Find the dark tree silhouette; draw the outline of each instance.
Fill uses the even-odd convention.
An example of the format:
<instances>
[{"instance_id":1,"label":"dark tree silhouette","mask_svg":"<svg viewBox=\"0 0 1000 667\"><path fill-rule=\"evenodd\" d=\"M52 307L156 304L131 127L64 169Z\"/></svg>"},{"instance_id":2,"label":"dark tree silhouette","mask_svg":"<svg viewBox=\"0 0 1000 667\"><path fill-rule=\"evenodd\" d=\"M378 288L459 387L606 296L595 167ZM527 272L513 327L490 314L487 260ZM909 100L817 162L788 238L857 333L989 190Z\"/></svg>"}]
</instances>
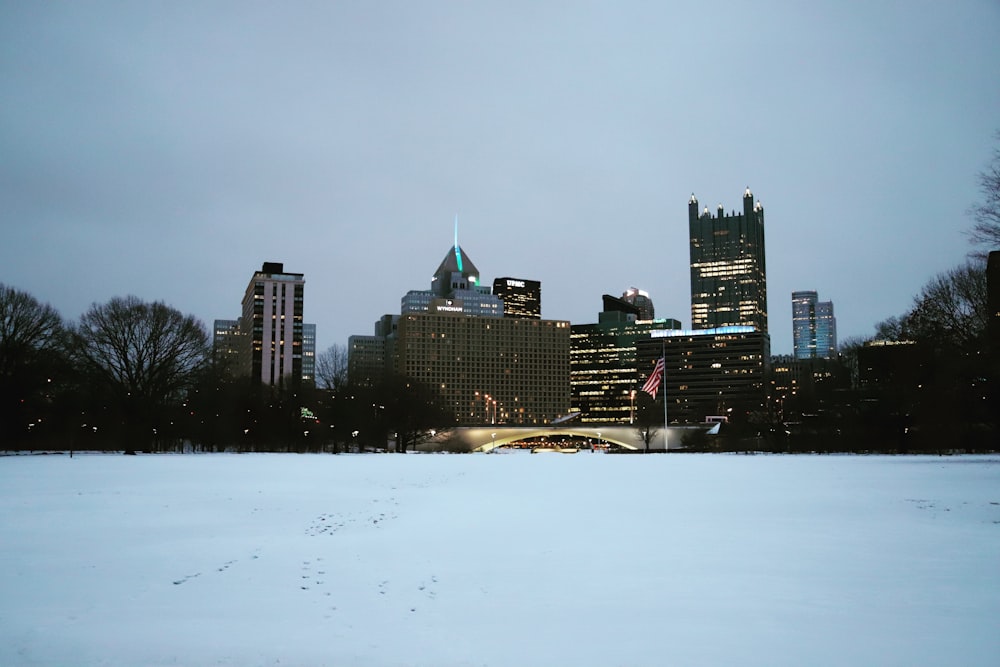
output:
<instances>
[{"instance_id":1,"label":"dark tree silhouette","mask_svg":"<svg viewBox=\"0 0 1000 667\"><path fill-rule=\"evenodd\" d=\"M439 394L431 388L403 375L390 375L380 387L378 405L385 409L375 414L384 414L385 426L394 433L398 452L404 453L409 449L419 444L429 435L430 431L454 425L453 417L441 404Z\"/></svg>"},{"instance_id":2,"label":"dark tree silhouette","mask_svg":"<svg viewBox=\"0 0 1000 667\"><path fill-rule=\"evenodd\" d=\"M979 174L979 182L982 201L972 206L969 211L975 222L974 226L968 233L972 244L986 248L972 252L975 256L984 257L989 250L1000 249L1000 149L994 149L990 165ZM1000 140L1000 131L996 136Z\"/></svg>"},{"instance_id":3,"label":"dark tree silhouette","mask_svg":"<svg viewBox=\"0 0 1000 667\"><path fill-rule=\"evenodd\" d=\"M652 442L660 435L660 427L663 423L663 415L662 402L658 402L643 391L637 393L637 407L635 424L637 433L644 443L644 453L648 453Z\"/></svg>"},{"instance_id":4,"label":"dark tree silhouette","mask_svg":"<svg viewBox=\"0 0 1000 667\"><path fill-rule=\"evenodd\" d=\"M81 316L79 324L71 329L70 354L80 370L92 384L95 397L103 401L103 406L92 405L92 410L103 410L107 416L106 424L126 450L148 446L157 440L157 436L169 422L169 412L183 400L209 358L208 336L201 322L160 302L146 303L133 296L113 299L104 305L95 304Z\"/></svg>"},{"instance_id":5,"label":"dark tree silhouette","mask_svg":"<svg viewBox=\"0 0 1000 667\"><path fill-rule=\"evenodd\" d=\"M21 442L27 437L32 427L37 427L53 387L49 387L53 369L57 367L63 326L60 316L50 305L40 303L31 295L0 283L0 440L11 443Z\"/></svg>"},{"instance_id":6,"label":"dark tree silhouette","mask_svg":"<svg viewBox=\"0 0 1000 667\"><path fill-rule=\"evenodd\" d=\"M336 344L331 346L317 356L315 377L317 387L338 392L342 390L347 386L348 378L348 351L346 346Z\"/></svg>"}]
</instances>

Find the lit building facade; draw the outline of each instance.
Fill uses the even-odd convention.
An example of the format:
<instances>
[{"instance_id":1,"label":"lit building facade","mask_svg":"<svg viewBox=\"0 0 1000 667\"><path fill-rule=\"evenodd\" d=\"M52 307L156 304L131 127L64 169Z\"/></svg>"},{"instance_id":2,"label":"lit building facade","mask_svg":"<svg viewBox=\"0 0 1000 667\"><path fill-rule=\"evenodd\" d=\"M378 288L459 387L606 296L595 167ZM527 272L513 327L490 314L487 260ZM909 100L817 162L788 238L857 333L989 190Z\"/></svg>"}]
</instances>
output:
<instances>
[{"instance_id":1,"label":"lit building facade","mask_svg":"<svg viewBox=\"0 0 1000 667\"><path fill-rule=\"evenodd\" d=\"M452 312L402 314L399 321L397 345L397 371L438 391L444 406L452 412L457 424L497 424L524 425L545 424L568 413L570 408L569 371L570 328L569 322L520 318L474 317Z\"/></svg>"},{"instance_id":2,"label":"lit building facade","mask_svg":"<svg viewBox=\"0 0 1000 667\"><path fill-rule=\"evenodd\" d=\"M493 294L499 298L503 305L503 316L536 319L541 319L541 285L539 281L508 277L494 279L493 286Z\"/></svg>"},{"instance_id":3,"label":"lit building facade","mask_svg":"<svg viewBox=\"0 0 1000 667\"><path fill-rule=\"evenodd\" d=\"M793 337L795 359L832 359L837 357L837 345L836 322L834 315L832 302L819 302L817 291L797 291L792 293Z\"/></svg>"},{"instance_id":4,"label":"lit building facade","mask_svg":"<svg viewBox=\"0 0 1000 667\"><path fill-rule=\"evenodd\" d=\"M230 374L235 374L240 367L242 353L244 345L239 320L223 319L216 319L213 325L213 362L220 368Z\"/></svg>"},{"instance_id":5,"label":"lit building facade","mask_svg":"<svg viewBox=\"0 0 1000 667\"><path fill-rule=\"evenodd\" d=\"M637 341L637 362L640 369L651 369L662 354L665 358L665 393L668 403L668 420L672 423L701 423L711 416L721 416L731 420L745 421L754 413L767 414L767 377L770 361L770 337L751 326L734 326L706 330L672 330L650 332L649 337ZM639 376L642 381L648 373L644 371Z\"/></svg>"},{"instance_id":6,"label":"lit building facade","mask_svg":"<svg viewBox=\"0 0 1000 667\"><path fill-rule=\"evenodd\" d=\"M636 390L640 387L636 344L638 340L648 338L652 331L680 329L680 322L672 319L652 320L639 320L638 308L625 300L604 295L604 310L600 313L598 324L571 325L570 374L572 411L580 413L583 422L627 424L635 422Z\"/></svg>"},{"instance_id":7,"label":"lit building facade","mask_svg":"<svg viewBox=\"0 0 1000 667\"><path fill-rule=\"evenodd\" d=\"M568 322L540 320L540 284L536 281L507 278L499 279L508 294L507 304L487 286L481 285L479 270L456 241L436 270L429 290L410 290L401 301L401 315L386 315L376 323L375 336L352 336L349 340L349 372L358 382L374 382L388 372L396 372L436 391L457 424L545 424L570 412L569 354L570 328Z\"/></svg>"},{"instance_id":8,"label":"lit building facade","mask_svg":"<svg viewBox=\"0 0 1000 667\"><path fill-rule=\"evenodd\" d=\"M303 323L302 328L302 381L309 383L315 383L316 353L316 324Z\"/></svg>"},{"instance_id":9,"label":"lit building facade","mask_svg":"<svg viewBox=\"0 0 1000 667\"><path fill-rule=\"evenodd\" d=\"M490 287L481 285L479 271L471 260L456 242L442 261L433 277L430 290L412 290L406 293L401 300L401 313L440 312L454 312L479 317L502 317L504 310L503 302L491 293Z\"/></svg>"},{"instance_id":10,"label":"lit building facade","mask_svg":"<svg viewBox=\"0 0 1000 667\"><path fill-rule=\"evenodd\" d=\"M692 195L689 201L690 265L692 328L696 330L713 329L730 326L750 326L759 332L767 332L767 301L764 235L764 209L748 189L744 192L742 212L726 214L720 204L715 215L711 214L707 207L699 214L697 199Z\"/></svg>"},{"instance_id":11,"label":"lit building facade","mask_svg":"<svg viewBox=\"0 0 1000 667\"><path fill-rule=\"evenodd\" d=\"M283 263L264 262L261 271L256 271L249 282L243 301L243 314L241 320L241 334L250 348L243 365L243 372L267 385L287 386L298 384L303 376L303 333L304 275L300 273L285 273Z\"/></svg>"}]
</instances>

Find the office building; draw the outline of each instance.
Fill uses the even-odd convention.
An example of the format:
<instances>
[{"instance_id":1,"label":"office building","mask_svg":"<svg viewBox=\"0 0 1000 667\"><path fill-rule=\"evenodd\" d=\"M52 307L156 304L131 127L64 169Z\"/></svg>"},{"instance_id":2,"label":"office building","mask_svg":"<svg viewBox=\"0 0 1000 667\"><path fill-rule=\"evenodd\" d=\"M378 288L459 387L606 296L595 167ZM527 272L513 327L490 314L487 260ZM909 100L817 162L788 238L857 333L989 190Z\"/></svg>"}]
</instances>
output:
<instances>
[{"instance_id":1,"label":"office building","mask_svg":"<svg viewBox=\"0 0 1000 667\"><path fill-rule=\"evenodd\" d=\"M655 312L652 300L646 291L631 287L622 294L622 300L636 307L639 312L639 320L651 320L655 319Z\"/></svg>"},{"instance_id":2,"label":"office building","mask_svg":"<svg viewBox=\"0 0 1000 667\"><path fill-rule=\"evenodd\" d=\"M751 326L732 326L705 330L667 330L650 332L649 337L637 341L637 362L640 373L638 381L643 382L661 354L665 357L665 393L668 403L668 420L672 423L703 423L710 417L724 417L728 420L745 422L754 414L767 414L767 374L770 362L770 337Z\"/></svg>"},{"instance_id":3,"label":"office building","mask_svg":"<svg viewBox=\"0 0 1000 667\"><path fill-rule=\"evenodd\" d=\"M243 373L267 385L278 386L294 386L300 382L303 374L303 330L304 274L285 272L283 263L265 262L260 270L255 272L249 282L243 300L243 313L241 319L241 334L249 348L243 366Z\"/></svg>"},{"instance_id":4,"label":"office building","mask_svg":"<svg viewBox=\"0 0 1000 667\"><path fill-rule=\"evenodd\" d=\"M433 276L430 290L412 290L406 293L401 300L401 313L442 312L460 313L471 316L494 317L501 317L504 311L503 304L499 297L492 294L489 286L481 286L479 271L471 260L456 243L448 252Z\"/></svg>"},{"instance_id":5,"label":"office building","mask_svg":"<svg viewBox=\"0 0 1000 667\"><path fill-rule=\"evenodd\" d=\"M458 424L544 424L569 413L569 322L540 320L540 283L512 278L499 279L509 296L507 304L482 284L475 264L457 243L448 252L434 274L430 290L410 290L401 301L401 315L386 315L376 323L374 336L351 336L349 342L349 368L353 378L372 384L389 372L399 373L439 393L442 403Z\"/></svg>"},{"instance_id":6,"label":"office building","mask_svg":"<svg viewBox=\"0 0 1000 667\"><path fill-rule=\"evenodd\" d=\"M834 359L837 355L836 320L834 316L832 301L820 302L816 291L797 291L792 293L793 339L795 359Z\"/></svg>"},{"instance_id":7,"label":"office building","mask_svg":"<svg viewBox=\"0 0 1000 667\"><path fill-rule=\"evenodd\" d=\"M579 412L581 421L595 423L610 423L625 424L634 423L637 391L640 386L636 344L638 340L649 337L653 331L681 328L680 322L672 319L640 319L639 308L623 299L604 294L602 311L596 324L571 325L570 361L571 411Z\"/></svg>"},{"instance_id":8,"label":"office building","mask_svg":"<svg viewBox=\"0 0 1000 667\"><path fill-rule=\"evenodd\" d=\"M392 349L389 337L380 335L351 335L348 340L348 377L350 385L365 386L377 386L385 377L387 370L392 367L390 350Z\"/></svg>"},{"instance_id":9,"label":"office building","mask_svg":"<svg viewBox=\"0 0 1000 667\"><path fill-rule=\"evenodd\" d=\"M316 353L316 324L303 323L302 328L302 380L308 383L315 383Z\"/></svg>"},{"instance_id":10,"label":"office building","mask_svg":"<svg viewBox=\"0 0 1000 667\"><path fill-rule=\"evenodd\" d=\"M767 332L767 302L764 234L764 209L747 187L743 197L743 211L726 214L720 203L715 216L706 208L699 214L698 201L693 194L689 201L690 265L692 328L696 330L715 329L731 326L750 326L759 332Z\"/></svg>"},{"instance_id":11,"label":"office building","mask_svg":"<svg viewBox=\"0 0 1000 667\"><path fill-rule=\"evenodd\" d=\"M544 424L567 414L570 408L569 373L570 328L568 322L536 319L470 316L454 312L403 314L399 321L397 347L399 372L437 391L445 408L451 411L456 423L525 425Z\"/></svg>"},{"instance_id":12,"label":"office building","mask_svg":"<svg viewBox=\"0 0 1000 667\"><path fill-rule=\"evenodd\" d=\"M499 298L503 305L503 316L536 319L541 319L541 289L539 281L508 277L494 279L493 286L493 294Z\"/></svg>"},{"instance_id":13,"label":"office building","mask_svg":"<svg viewBox=\"0 0 1000 667\"><path fill-rule=\"evenodd\" d=\"M216 319L213 325L213 362L217 367L230 374L234 374L239 370L243 351L243 340L241 333L239 320L225 319Z\"/></svg>"}]
</instances>

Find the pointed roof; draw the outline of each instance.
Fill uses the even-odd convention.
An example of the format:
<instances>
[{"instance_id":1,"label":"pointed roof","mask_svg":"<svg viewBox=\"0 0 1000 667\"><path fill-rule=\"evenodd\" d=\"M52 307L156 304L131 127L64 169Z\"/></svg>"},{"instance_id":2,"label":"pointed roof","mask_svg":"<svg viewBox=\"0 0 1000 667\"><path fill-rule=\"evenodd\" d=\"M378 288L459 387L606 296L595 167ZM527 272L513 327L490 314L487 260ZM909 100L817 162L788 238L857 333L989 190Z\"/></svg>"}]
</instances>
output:
<instances>
[{"instance_id":1,"label":"pointed roof","mask_svg":"<svg viewBox=\"0 0 1000 667\"><path fill-rule=\"evenodd\" d=\"M472 261L457 244L448 250L448 252L442 261L434 275L437 276L444 273L449 275L453 273L461 273L464 277L475 276L478 281L479 271Z\"/></svg>"}]
</instances>

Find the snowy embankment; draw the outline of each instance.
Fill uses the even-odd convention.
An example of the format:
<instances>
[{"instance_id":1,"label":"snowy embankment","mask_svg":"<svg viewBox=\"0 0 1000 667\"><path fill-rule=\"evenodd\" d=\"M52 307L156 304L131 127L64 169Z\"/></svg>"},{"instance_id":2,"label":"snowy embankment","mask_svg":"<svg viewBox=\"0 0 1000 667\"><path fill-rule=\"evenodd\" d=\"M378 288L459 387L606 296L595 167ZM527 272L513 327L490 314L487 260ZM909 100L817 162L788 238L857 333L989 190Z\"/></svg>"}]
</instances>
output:
<instances>
[{"instance_id":1,"label":"snowy embankment","mask_svg":"<svg viewBox=\"0 0 1000 667\"><path fill-rule=\"evenodd\" d=\"M577 665L1000 665L1000 459L993 457L606 456L583 453L570 456L324 456L320 455L60 456L0 458L0 665L251 665L441 666Z\"/></svg>"}]
</instances>

